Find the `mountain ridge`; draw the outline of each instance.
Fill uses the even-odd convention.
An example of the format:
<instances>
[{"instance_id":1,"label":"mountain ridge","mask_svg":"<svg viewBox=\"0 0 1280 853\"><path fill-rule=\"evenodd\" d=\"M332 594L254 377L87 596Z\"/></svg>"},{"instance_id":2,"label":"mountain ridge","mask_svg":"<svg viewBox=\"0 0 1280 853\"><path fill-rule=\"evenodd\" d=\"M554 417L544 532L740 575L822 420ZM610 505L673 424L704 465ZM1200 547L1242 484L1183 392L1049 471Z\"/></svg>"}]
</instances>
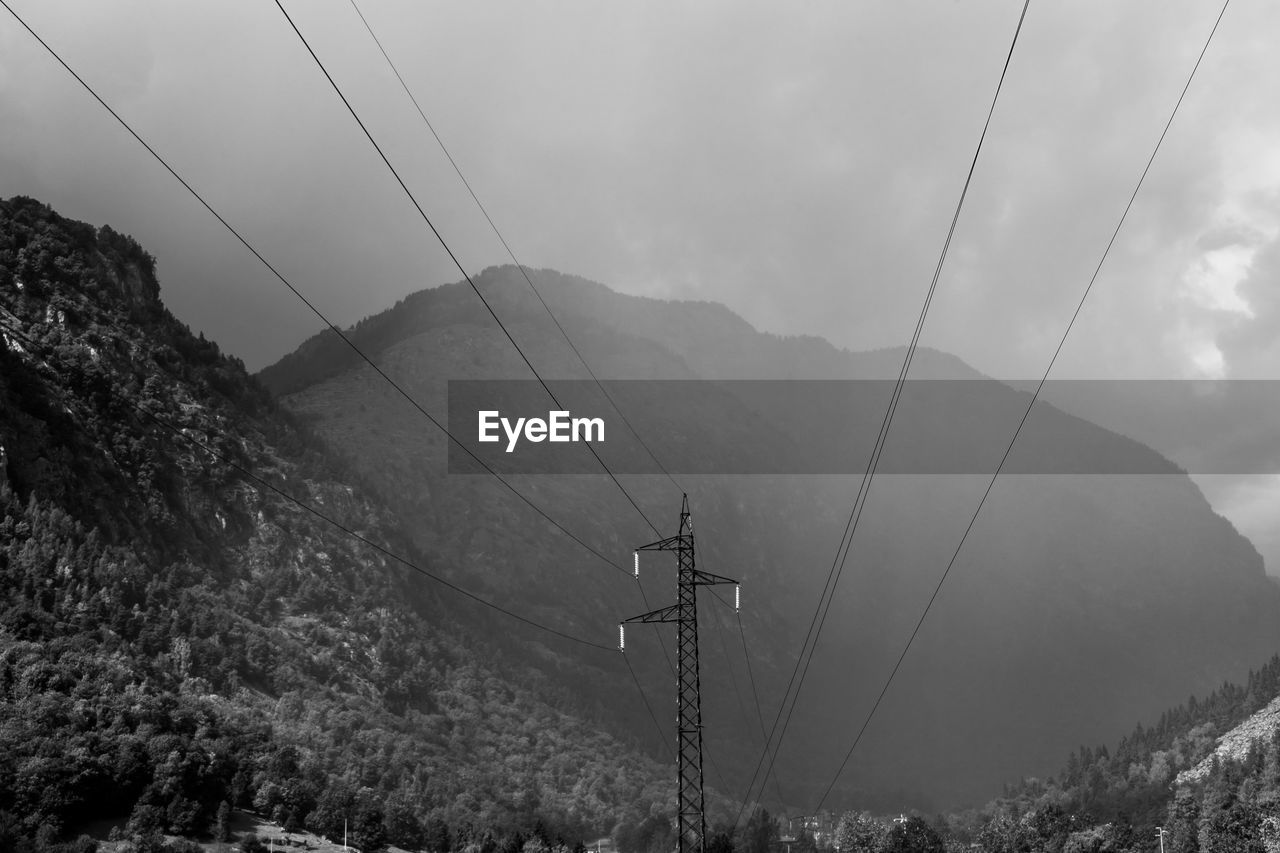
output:
<instances>
[{"instance_id":1,"label":"mountain ridge","mask_svg":"<svg viewBox=\"0 0 1280 853\"><path fill-rule=\"evenodd\" d=\"M692 300L666 300L617 294L601 283L547 269L528 271L541 284L539 291L556 317L598 319L605 315L613 333L644 338L637 327L650 331L668 325L676 318L694 330L689 339L717 328L748 336L763 336L744 319L720 303ZM465 281L414 292L393 305L350 326L344 333L371 358L392 345L428 330L466 321L483 328L492 322ZM295 350L255 374L277 396L286 395L356 365L362 359L328 329L306 339ZM857 364L852 376L894 377L903 348L886 348L862 352L841 349L816 336L769 336L781 351L794 350L806 345L818 348L823 365L806 365L802 378L850 378L849 364ZM558 339L536 299L513 266L488 267L472 279L498 312L522 312L522 319L533 313L538 330ZM982 377L955 357L926 347L918 350L922 363L915 376ZM701 378L738 378L745 365L732 365L732 359L715 359L723 373L695 372ZM690 354L708 359L708 353L672 347L695 370ZM744 378L771 378L768 367L751 364L758 372ZM623 300L625 319L616 316L618 309L607 304L611 298ZM678 327L657 340L668 343L681 339Z\"/></svg>"}]
</instances>

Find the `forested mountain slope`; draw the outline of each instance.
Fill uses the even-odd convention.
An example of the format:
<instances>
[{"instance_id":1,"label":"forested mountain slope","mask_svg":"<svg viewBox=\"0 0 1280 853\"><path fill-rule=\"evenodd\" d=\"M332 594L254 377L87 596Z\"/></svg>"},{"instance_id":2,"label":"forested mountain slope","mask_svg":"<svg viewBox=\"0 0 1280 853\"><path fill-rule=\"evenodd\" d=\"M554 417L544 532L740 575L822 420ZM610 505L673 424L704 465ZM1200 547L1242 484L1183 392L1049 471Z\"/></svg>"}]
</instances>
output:
<instances>
[{"instance_id":1,"label":"forested mountain slope","mask_svg":"<svg viewBox=\"0 0 1280 853\"><path fill-rule=\"evenodd\" d=\"M597 707L546 675L562 668L581 677L621 665L616 656L536 633L457 596L387 556L394 552L428 571L439 568L328 449L275 403L239 362L177 321L161 304L154 260L129 237L62 218L33 199L0 202L0 849L48 848L94 819L111 818L134 835L214 833L230 808L253 809L331 835L348 819L362 849L419 845L426 826L450 828L458 846L473 842L482 851L538 824L568 842L644 822L667 807L671 787L666 769L599 728ZM533 669L512 650L536 645L541 669ZM318 512L385 550L347 535Z\"/></svg>"}]
</instances>

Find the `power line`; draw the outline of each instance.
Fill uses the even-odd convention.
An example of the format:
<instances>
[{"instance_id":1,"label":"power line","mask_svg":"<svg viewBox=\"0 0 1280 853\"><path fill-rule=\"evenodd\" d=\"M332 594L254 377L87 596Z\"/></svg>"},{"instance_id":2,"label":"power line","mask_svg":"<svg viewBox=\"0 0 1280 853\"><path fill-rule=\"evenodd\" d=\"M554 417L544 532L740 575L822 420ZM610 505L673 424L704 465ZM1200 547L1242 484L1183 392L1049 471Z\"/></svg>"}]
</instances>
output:
<instances>
[{"instance_id":1,"label":"power line","mask_svg":"<svg viewBox=\"0 0 1280 853\"><path fill-rule=\"evenodd\" d=\"M629 660L624 652L622 656L629 672L636 686L639 691L644 705L657 730L662 738L665 748L673 757L675 753L665 733L665 730L659 722L651 706L647 696Z\"/></svg>"},{"instance_id":2,"label":"power line","mask_svg":"<svg viewBox=\"0 0 1280 853\"><path fill-rule=\"evenodd\" d=\"M1018 424L1003 455L949 561L899 657L845 756L817 806L819 811L841 775L898 672L939 594L1018 439L1061 351L1093 287L1176 116L1230 2L1226 0L1221 9L1168 119L1090 279Z\"/></svg>"},{"instance_id":3,"label":"power line","mask_svg":"<svg viewBox=\"0 0 1280 853\"><path fill-rule=\"evenodd\" d=\"M740 613L736 613L735 617L739 630L743 651L756 708L761 734L767 740L759 695L751 661L751 655L748 648ZM781 790L776 769L771 767L770 772L774 778L775 789L780 801L785 805L785 799Z\"/></svg>"},{"instance_id":4,"label":"power line","mask_svg":"<svg viewBox=\"0 0 1280 853\"><path fill-rule=\"evenodd\" d=\"M676 488L685 491L646 443L601 382L546 301L463 173L378 36L355 0L348 1L440 149L513 263L591 379L633 436L659 469ZM659 643L668 668L674 676L674 668L664 640L659 633ZM726 787L724 779L712 756L708 755L712 768L721 779L722 787ZM637 584L647 610L651 608L642 586Z\"/></svg>"},{"instance_id":5,"label":"power line","mask_svg":"<svg viewBox=\"0 0 1280 853\"><path fill-rule=\"evenodd\" d=\"M725 668L727 669L733 690L743 722L750 728L750 721L746 711L746 707L739 689L736 676L733 670L731 659L722 633L723 629L718 618L713 616L717 629L716 634L725 659ZM728 795L728 787L724 777L716 766L711 752L707 750L706 755L720 778L722 787ZM710 590L715 598L724 603L722 598L711 589Z\"/></svg>"},{"instance_id":6,"label":"power line","mask_svg":"<svg viewBox=\"0 0 1280 853\"><path fill-rule=\"evenodd\" d=\"M623 657L634 682L640 693L642 701L652 721L661 734L665 748L674 755L664 730L653 711L645 691L624 652ZM715 774L720 780L721 788L727 790L725 779L713 757L709 753L707 757Z\"/></svg>"},{"instance_id":7,"label":"power line","mask_svg":"<svg viewBox=\"0 0 1280 853\"><path fill-rule=\"evenodd\" d=\"M664 640L660 632L658 635L658 639L668 671L674 678L676 674L675 666L672 661ZM653 609L644 590L643 586L638 577L636 577L636 586L640 593L643 602L647 611Z\"/></svg>"},{"instance_id":8,"label":"power line","mask_svg":"<svg viewBox=\"0 0 1280 853\"><path fill-rule=\"evenodd\" d=\"M447 428L382 369L280 272L141 136L12 8L6 0L0 0L1 4L82 87L242 245L276 278L373 370L432 424L498 481L538 515L571 540L619 572L630 574L626 569L584 541L534 503L449 432Z\"/></svg>"},{"instance_id":9,"label":"power line","mask_svg":"<svg viewBox=\"0 0 1280 853\"><path fill-rule=\"evenodd\" d=\"M670 744L666 737L665 732L652 710L645 692L624 652L623 657L641 694L642 699L655 725L662 733L664 744L668 750L675 754L671 749ZM711 754L707 753L707 758L713 771L719 780L721 789L727 791L728 787L725 777ZM667 661L668 668L674 677L675 671L667 654L665 644L662 645L664 656ZM645 602L647 608L649 605L646 597Z\"/></svg>"},{"instance_id":10,"label":"power line","mask_svg":"<svg viewBox=\"0 0 1280 853\"><path fill-rule=\"evenodd\" d=\"M668 750L675 754L671 749L670 744L665 735L665 731L654 714L644 690L624 651L623 657L640 692L645 705L655 725L662 734L664 744ZM727 791L728 787L725 777L711 755L707 754L708 759L714 772L720 781L721 789ZM667 661L668 668L674 677L675 673L666 651L665 644L663 644L663 651ZM650 607L646 598L645 598L646 607Z\"/></svg>"},{"instance_id":11,"label":"power line","mask_svg":"<svg viewBox=\"0 0 1280 853\"><path fill-rule=\"evenodd\" d=\"M759 770L766 760L771 771L780 751L828 614L889 433L940 277L994 113L1027 13L1030 0L1025 1L976 147L928 289L865 472L812 619L765 748L749 785L735 824L741 820L757 778ZM778 736L771 758L769 746L776 731ZM779 732L778 727L785 708L785 719Z\"/></svg>"},{"instance_id":12,"label":"power line","mask_svg":"<svg viewBox=\"0 0 1280 853\"><path fill-rule=\"evenodd\" d=\"M994 112L1029 5L1028 0L1024 4L987 117L958 201L923 305L875 445L840 546L836 555L837 564L833 562L834 576L829 574L830 586L824 589L825 603L821 597L818 606L821 612L807 657L802 656L804 664L769 766L775 761L788 728L834 599L835 591L840 579L878 467L918 344L940 277Z\"/></svg>"},{"instance_id":13,"label":"power line","mask_svg":"<svg viewBox=\"0 0 1280 853\"><path fill-rule=\"evenodd\" d=\"M279 0L274 0L277 6L316 64L417 211L459 271L552 401L560 408L564 408L472 279L373 136L341 89ZM590 452L626 499L654 532L660 532L589 442L583 442L583 446Z\"/></svg>"},{"instance_id":14,"label":"power line","mask_svg":"<svg viewBox=\"0 0 1280 853\"><path fill-rule=\"evenodd\" d=\"M734 615L740 636L743 653L752 693L756 716L763 744L767 743L767 733L758 692L741 619L741 612L734 607ZM731 657L722 634L718 634L723 652L726 659L726 664L745 724L750 729L750 718L746 711L731 662ZM778 802L785 809L786 803L776 771L771 771ZM727 609L733 607L711 587L708 591ZM717 619L718 627L724 628Z\"/></svg>"},{"instance_id":15,"label":"power line","mask_svg":"<svg viewBox=\"0 0 1280 853\"><path fill-rule=\"evenodd\" d=\"M716 634L725 659L725 667L728 672L733 690L738 704L743 723L750 729L750 719L738 683L732 664L732 659L723 636L723 627L718 617L713 617L719 629ZM716 595L717 600L721 597Z\"/></svg>"},{"instance_id":16,"label":"power line","mask_svg":"<svg viewBox=\"0 0 1280 853\"><path fill-rule=\"evenodd\" d=\"M372 369L436 427L491 475L536 513L571 540L617 571L628 574L627 570L584 541L545 512L451 434L443 424L427 411L329 319L270 262L142 137L4 0L0 3L85 90L230 233L291 292ZM594 643L545 626L477 596L378 546L314 508L300 503L303 508L416 571L482 604L542 630L591 647L612 651L610 647ZM297 503L294 498L229 460L228 464L266 487ZM671 663L663 642L663 651L670 669ZM146 415L155 419L149 412L141 410Z\"/></svg>"},{"instance_id":17,"label":"power line","mask_svg":"<svg viewBox=\"0 0 1280 853\"><path fill-rule=\"evenodd\" d=\"M644 441L601 382L534 284L525 267L518 259L461 170L377 35L355 0L348 0L421 118L506 252L573 352L598 388L636 440L671 483L683 493L683 488Z\"/></svg>"},{"instance_id":18,"label":"power line","mask_svg":"<svg viewBox=\"0 0 1280 853\"><path fill-rule=\"evenodd\" d=\"M117 393L112 395L151 421L214 456L249 480L270 491L401 565L499 613L545 632L582 645L605 651L614 651L611 647L578 637L538 622L485 599L420 566L416 563L361 534L309 503L299 499L260 476L215 447L194 437L163 418L151 412L144 406ZM0 318L0 326L24 342L34 350L46 349L4 318ZM62 361L56 354L50 356L46 350L45 359L48 365L50 357ZM65 371L68 366L62 362Z\"/></svg>"}]
</instances>

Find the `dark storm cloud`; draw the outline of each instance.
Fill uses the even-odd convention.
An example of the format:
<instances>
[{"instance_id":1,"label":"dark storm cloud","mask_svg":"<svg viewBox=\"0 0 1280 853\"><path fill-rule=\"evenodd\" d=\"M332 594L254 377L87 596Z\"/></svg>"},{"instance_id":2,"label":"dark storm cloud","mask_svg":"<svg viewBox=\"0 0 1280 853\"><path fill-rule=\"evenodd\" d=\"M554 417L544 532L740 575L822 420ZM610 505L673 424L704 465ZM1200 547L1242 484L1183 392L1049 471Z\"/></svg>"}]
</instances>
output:
<instances>
[{"instance_id":1,"label":"dark storm cloud","mask_svg":"<svg viewBox=\"0 0 1280 853\"><path fill-rule=\"evenodd\" d=\"M923 293L1016 20L1017 4L829 4L795 10L763 5L650 6L622 11L579 5L518 4L476 10L370 3L367 11L480 194L526 261L590 274L627 290L722 300L769 330L819 333L850 347L899 343ZM348 322L415 288L457 277L273 7L247 4L176 10L145 2L111 9L71 3L26 9L34 24L255 241L261 241ZM1212 19L1211 10L1188 3L1151 10L1113 4L1038 6L1031 13L959 233L930 332L935 342L998 374L1041 362L1039 325L1061 319L1095 260ZM129 206L168 269L167 295L256 365L293 347L297 336L262 336L210 295L236 286L209 273L226 251L216 227L186 220L191 203L7 20L7 102L18 108L5 133L6 191L25 191L105 216ZM295 14L470 270L505 260L360 27L347 3L299 4ZM1130 230L1174 248L1217 204L1214 133L1234 112L1200 86L1177 130L1187 143L1156 171ZM1229 20L1216 53L1223 65L1250 12ZM1126 264L1123 244L1112 262L1124 272ZM176 210L182 227L163 227Z\"/></svg>"}]
</instances>

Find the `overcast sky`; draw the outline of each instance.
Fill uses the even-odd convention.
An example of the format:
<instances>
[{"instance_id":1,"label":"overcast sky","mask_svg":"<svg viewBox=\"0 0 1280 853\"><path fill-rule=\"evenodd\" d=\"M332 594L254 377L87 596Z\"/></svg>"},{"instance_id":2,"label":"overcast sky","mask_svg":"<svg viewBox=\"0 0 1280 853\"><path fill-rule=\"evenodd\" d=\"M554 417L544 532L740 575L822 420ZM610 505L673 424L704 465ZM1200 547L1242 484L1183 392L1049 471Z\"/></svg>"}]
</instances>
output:
<instances>
[{"instance_id":1,"label":"overcast sky","mask_svg":"<svg viewBox=\"0 0 1280 853\"><path fill-rule=\"evenodd\" d=\"M1021 9L1017 0L896 0L805 3L436 3L357 0L467 177L523 263L585 275L628 293L721 301L769 332L818 334L854 350L904 344L910 335ZM9 0L17 11L258 248L341 325L383 309L407 293L460 277L340 104L273 3L230 0L206 3ZM1206 0L1034 0L1025 25L922 340L994 376L1016 378L1040 374L1098 260L1219 10ZM1280 378L1280 78L1280 6L1265 0L1234 1L1054 372L1058 378ZM130 233L158 257L164 300L176 314L257 369L291 351L317 322L113 122L8 14L0 11L0 196L32 194L65 214ZM348 0L293 0L287 6L470 273L508 260L378 53ZM1201 480L1209 496L1280 566L1275 478Z\"/></svg>"}]
</instances>

